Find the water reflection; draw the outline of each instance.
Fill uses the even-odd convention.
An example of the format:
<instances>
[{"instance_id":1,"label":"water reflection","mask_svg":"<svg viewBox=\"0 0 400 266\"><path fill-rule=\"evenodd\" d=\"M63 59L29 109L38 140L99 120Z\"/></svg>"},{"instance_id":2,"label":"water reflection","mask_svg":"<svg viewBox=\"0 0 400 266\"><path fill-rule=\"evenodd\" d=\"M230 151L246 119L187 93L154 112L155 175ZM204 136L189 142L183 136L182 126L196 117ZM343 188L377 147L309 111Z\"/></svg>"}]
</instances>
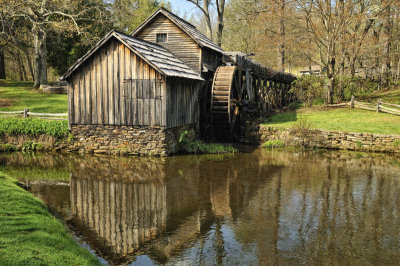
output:
<instances>
[{"instance_id":1,"label":"water reflection","mask_svg":"<svg viewBox=\"0 0 400 266\"><path fill-rule=\"evenodd\" d=\"M258 150L250 154L211 156L188 156L169 158L135 158L83 157L70 156L61 160L51 156L49 170L62 169L70 174L70 187L58 181L44 182L36 179L24 182L73 225L99 254L113 264L150 261L159 264L259 264L263 265L288 264L391 264L400 261L400 188L398 158L381 155L371 155L337 152L312 153L296 152L271 152ZM0 157L0 170L4 171L24 173L24 167L37 167L45 171L45 163L39 164L31 157L30 163L16 155ZM68 189L54 190L57 185ZM44 162L46 155L39 160Z\"/></svg>"}]
</instances>

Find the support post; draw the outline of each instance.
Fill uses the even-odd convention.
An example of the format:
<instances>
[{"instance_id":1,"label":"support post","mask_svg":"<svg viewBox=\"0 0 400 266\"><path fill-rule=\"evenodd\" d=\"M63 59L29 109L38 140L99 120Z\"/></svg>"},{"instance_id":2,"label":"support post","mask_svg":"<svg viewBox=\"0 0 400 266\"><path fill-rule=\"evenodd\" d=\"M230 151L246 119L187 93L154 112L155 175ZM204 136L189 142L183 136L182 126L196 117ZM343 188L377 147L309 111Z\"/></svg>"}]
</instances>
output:
<instances>
[{"instance_id":1,"label":"support post","mask_svg":"<svg viewBox=\"0 0 400 266\"><path fill-rule=\"evenodd\" d=\"M352 108L353 110L354 106L354 95L352 95L351 98L350 104L350 108Z\"/></svg>"},{"instance_id":2,"label":"support post","mask_svg":"<svg viewBox=\"0 0 400 266\"><path fill-rule=\"evenodd\" d=\"M28 108L24 108L24 118L28 118L30 116L28 115L29 109Z\"/></svg>"},{"instance_id":3,"label":"support post","mask_svg":"<svg viewBox=\"0 0 400 266\"><path fill-rule=\"evenodd\" d=\"M376 111L379 113L381 110L380 106L381 104L381 99L378 99L376 110L377 109Z\"/></svg>"}]
</instances>

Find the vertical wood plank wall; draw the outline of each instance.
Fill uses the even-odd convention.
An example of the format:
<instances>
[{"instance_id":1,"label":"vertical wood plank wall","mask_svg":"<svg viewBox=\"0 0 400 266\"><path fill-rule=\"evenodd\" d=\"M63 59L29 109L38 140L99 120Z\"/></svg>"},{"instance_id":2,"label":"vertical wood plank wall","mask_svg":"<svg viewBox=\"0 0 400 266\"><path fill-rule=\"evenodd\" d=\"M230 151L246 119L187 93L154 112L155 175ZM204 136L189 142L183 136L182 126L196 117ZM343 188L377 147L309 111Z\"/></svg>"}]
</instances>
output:
<instances>
[{"instance_id":1,"label":"vertical wood plank wall","mask_svg":"<svg viewBox=\"0 0 400 266\"><path fill-rule=\"evenodd\" d=\"M167 33L168 35L166 43L160 43L158 44L166 48L175 55L182 61L198 73L201 73L200 64L200 54L201 50L197 43L194 41L183 31L162 14L158 14L155 19L141 31L134 37L136 37L156 44L156 33Z\"/></svg>"},{"instance_id":2,"label":"vertical wood plank wall","mask_svg":"<svg viewBox=\"0 0 400 266\"><path fill-rule=\"evenodd\" d=\"M70 124L105 125L129 125L166 126L166 106L164 101L166 86L164 77L130 50L122 44L115 40L111 40L92 56L70 79L68 92L69 96L69 116ZM160 86L156 88L155 86L147 87L140 92L133 88L129 91L129 95L124 95L127 93L125 79L149 79L155 81L150 84L156 84L155 80L160 81ZM160 93L163 97L159 98L153 96ZM137 98L138 94L142 95L141 99Z\"/></svg>"},{"instance_id":3,"label":"vertical wood plank wall","mask_svg":"<svg viewBox=\"0 0 400 266\"><path fill-rule=\"evenodd\" d=\"M198 92L200 87L200 83L185 79L173 78L167 78L166 103L166 111L167 121L166 126L169 128L182 126L190 124L194 124L198 122L199 111L198 96Z\"/></svg>"}]
</instances>

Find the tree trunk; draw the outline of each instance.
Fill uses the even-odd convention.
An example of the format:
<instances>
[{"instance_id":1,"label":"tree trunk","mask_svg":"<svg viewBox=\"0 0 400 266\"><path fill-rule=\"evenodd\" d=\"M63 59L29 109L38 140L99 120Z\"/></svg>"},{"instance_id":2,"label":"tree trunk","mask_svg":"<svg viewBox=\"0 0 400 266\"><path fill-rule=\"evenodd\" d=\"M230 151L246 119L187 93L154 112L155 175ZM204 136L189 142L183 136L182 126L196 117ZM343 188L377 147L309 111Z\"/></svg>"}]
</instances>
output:
<instances>
[{"instance_id":1,"label":"tree trunk","mask_svg":"<svg viewBox=\"0 0 400 266\"><path fill-rule=\"evenodd\" d=\"M46 35L44 31L37 26L35 24L33 28L34 40L34 87L36 88L40 87L41 84L47 84L47 67L46 62L47 56L46 39Z\"/></svg>"},{"instance_id":2,"label":"tree trunk","mask_svg":"<svg viewBox=\"0 0 400 266\"><path fill-rule=\"evenodd\" d=\"M22 56L21 55L20 51L16 51L18 52L16 53L19 67L21 80L25 81L29 80L27 78L27 75L25 67Z\"/></svg>"},{"instance_id":3,"label":"tree trunk","mask_svg":"<svg viewBox=\"0 0 400 266\"><path fill-rule=\"evenodd\" d=\"M19 76L19 80L22 81L24 80L22 66L22 64L19 52L16 52L15 55L15 59L18 69Z\"/></svg>"},{"instance_id":4,"label":"tree trunk","mask_svg":"<svg viewBox=\"0 0 400 266\"><path fill-rule=\"evenodd\" d=\"M224 25L224 21L223 20L224 16L225 0L218 0L216 1L217 5L217 43L220 47L222 44L222 37Z\"/></svg>"},{"instance_id":5,"label":"tree trunk","mask_svg":"<svg viewBox=\"0 0 400 266\"><path fill-rule=\"evenodd\" d=\"M0 48L0 79L6 79L5 63L5 59L4 52L3 48Z\"/></svg>"},{"instance_id":6,"label":"tree trunk","mask_svg":"<svg viewBox=\"0 0 400 266\"><path fill-rule=\"evenodd\" d=\"M336 63L334 55L333 57L334 52L331 53L333 54L328 54L328 58L327 75L329 80L328 84L327 93L327 103L329 104L333 104L333 96L336 83L336 78L335 67Z\"/></svg>"},{"instance_id":7,"label":"tree trunk","mask_svg":"<svg viewBox=\"0 0 400 266\"><path fill-rule=\"evenodd\" d=\"M277 65L278 69L280 69L283 73L285 70L285 5L285 1L287 0L280 0L280 16L279 20L278 39L278 48Z\"/></svg>"},{"instance_id":8,"label":"tree trunk","mask_svg":"<svg viewBox=\"0 0 400 266\"><path fill-rule=\"evenodd\" d=\"M24 51L27 61L29 70L32 80L34 80L34 72L33 68L32 61L31 57L30 52L28 49L24 49Z\"/></svg>"},{"instance_id":9,"label":"tree trunk","mask_svg":"<svg viewBox=\"0 0 400 266\"><path fill-rule=\"evenodd\" d=\"M210 39L213 40L213 36L212 29L211 20L209 10L209 4L210 4L209 0L204 0L203 3L203 7L202 9L204 13L206 21L207 27L207 34Z\"/></svg>"},{"instance_id":10,"label":"tree trunk","mask_svg":"<svg viewBox=\"0 0 400 266\"><path fill-rule=\"evenodd\" d=\"M384 12L383 12L385 19L383 32L384 34L384 51L382 69L382 84L385 88L389 85L391 69L391 60L390 56L391 48L391 30L392 26L391 19L391 12L390 3L385 1L386 6L384 8Z\"/></svg>"}]
</instances>

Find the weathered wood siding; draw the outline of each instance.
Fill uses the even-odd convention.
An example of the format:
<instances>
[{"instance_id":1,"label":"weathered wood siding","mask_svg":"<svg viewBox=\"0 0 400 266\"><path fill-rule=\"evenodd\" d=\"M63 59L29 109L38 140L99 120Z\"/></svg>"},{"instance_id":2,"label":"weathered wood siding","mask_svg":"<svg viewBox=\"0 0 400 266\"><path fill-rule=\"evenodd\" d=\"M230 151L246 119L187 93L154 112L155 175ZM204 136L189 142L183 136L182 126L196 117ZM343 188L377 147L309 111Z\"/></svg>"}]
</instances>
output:
<instances>
[{"instance_id":1,"label":"weathered wood siding","mask_svg":"<svg viewBox=\"0 0 400 266\"><path fill-rule=\"evenodd\" d=\"M201 61L202 59L202 64L206 64L214 68L212 71L215 71L222 61L222 55L217 52L212 50L208 48L203 48L202 50L202 54Z\"/></svg>"},{"instance_id":2,"label":"weathered wood siding","mask_svg":"<svg viewBox=\"0 0 400 266\"><path fill-rule=\"evenodd\" d=\"M199 112L198 95L198 91L201 85L201 83L186 79L172 78L167 78L166 103L166 111L167 121L166 126L169 128L187 125L192 124L196 124L198 121Z\"/></svg>"},{"instance_id":3,"label":"weathered wood siding","mask_svg":"<svg viewBox=\"0 0 400 266\"><path fill-rule=\"evenodd\" d=\"M158 44L166 48L181 60L199 74L201 72L200 65L200 58L201 50L198 44L194 41L183 31L162 14L160 14L155 17L153 21L147 25L144 29L139 32L135 37L154 43L156 43L156 33L167 33L167 42Z\"/></svg>"},{"instance_id":4,"label":"weathered wood siding","mask_svg":"<svg viewBox=\"0 0 400 266\"><path fill-rule=\"evenodd\" d=\"M166 87L165 78L133 52L116 40L111 40L106 44L81 66L69 80L69 116L70 124L113 125L135 125L166 126L166 121L165 110L166 106L163 102L165 95Z\"/></svg>"}]
</instances>

